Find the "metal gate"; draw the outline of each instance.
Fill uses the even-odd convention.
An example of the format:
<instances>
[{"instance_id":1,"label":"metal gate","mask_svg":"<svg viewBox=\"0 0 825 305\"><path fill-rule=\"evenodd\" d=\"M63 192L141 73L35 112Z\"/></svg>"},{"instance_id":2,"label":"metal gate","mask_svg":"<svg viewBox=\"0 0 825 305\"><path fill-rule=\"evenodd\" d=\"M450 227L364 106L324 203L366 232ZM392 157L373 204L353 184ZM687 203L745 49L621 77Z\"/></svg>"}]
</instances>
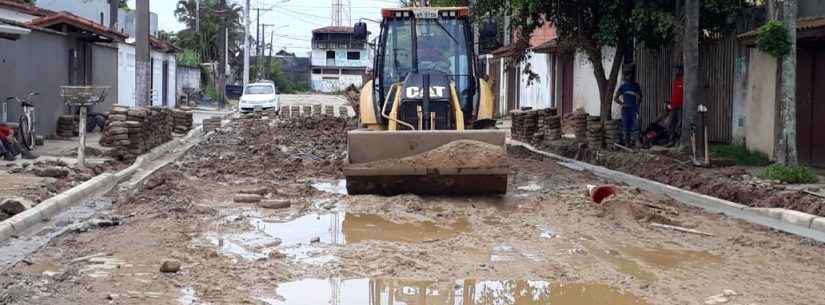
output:
<instances>
[{"instance_id":1,"label":"metal gate","mask_svg":"<svg viewBox=\"0 0 825 305\"><path fill-rule=\"evenodd\" d=\"M730 35L721 39L703 40L700 46L700 75L702 82L699 87L702 92L702 102L708 107L707 120L710 142L727 143L732 142L732 121L735 69L736 39L735 35ZM641 116L641 127L644 128L653 122L662 113L666 111L664 102L671 100L672 82L675 76L673 67L682 60L674 60L674 52L672 46L653 51L638 46L635 58L637 65L637 79L642 87L642 91L645 98L640 108Z\"/></svg>"},{"instance_id":2,"label":"metal gate","mask_svg":"<svg viewBox=\"0 0 825 305\"><path fill-rule=\"evenodd\" d=\"M825 48L818 46L814 48L799 47L798 52L797 73L797 142L799 159L801 163L822 168L825 168Z\"/></svg>"}]
</instances>

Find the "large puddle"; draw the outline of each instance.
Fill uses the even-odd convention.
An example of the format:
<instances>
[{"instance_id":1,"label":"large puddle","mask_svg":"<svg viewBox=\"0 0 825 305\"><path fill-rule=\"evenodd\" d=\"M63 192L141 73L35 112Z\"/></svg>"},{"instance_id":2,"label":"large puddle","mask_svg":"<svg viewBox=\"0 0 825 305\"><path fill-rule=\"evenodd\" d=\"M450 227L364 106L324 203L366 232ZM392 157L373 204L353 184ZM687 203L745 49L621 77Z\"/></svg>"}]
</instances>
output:
<instances>
[{"instance_id":1,"label":"large puddle","mask_svg":"<svg viewBox=\"0 0 825 305\"><path fill-rule=\"evenodd\" d=\"M631 246L620 246L612 251L607 251L600 249L589 243L584 243L591 254L598 258L609 262L615 266L617 271L633 276L644 281L649 281L657 280L654 270L666 270L679 267L685 265L695 265L699 264L709 266L721 263L723 257L704 251L682 250L659 248L651 248Z\"/></svg>"},{"instance_id":2,"label":"large puddle","mask_svg":"<svg viewBox=\"0 0 825 305\"><path fill-rule=\"evenodd\" d=\"M530 305L547 304L570 305L599 305L604 304L619 305L648 304L634 295L622 293L604 284L572 284L566 285L552 284L546 281L508 280L483 280L469 279L453 281L426 281L388 278L342 280L338 279L310 279L280 284L275 295L259 299L265 303L275 305L333 304L340 305L422 305L426 304L437 305Z\"/></svg>"},{"instance_id":3,"label":"large puddle","mask_svg":"<svg viewBox=\"0 0 825 305\"><path fill-rule=\"evenodd\" d=\"M277 250L298 259L314 258L318 245L340 245L370 241L415 242L430 241L448 238L470 230L470 225L466 218L454 223L441 225L430 221L420 221L397 223L376 214L364 214L340 212L321 214L310 214L286 221L265 218L259 215L247 215L251 226L255 229L246 232L226 234L212 233L206 236L210 242L219 247L224 254L236 255L249 260L253 260L266 257L270 252Z\"/></svg>"}]
</instances>

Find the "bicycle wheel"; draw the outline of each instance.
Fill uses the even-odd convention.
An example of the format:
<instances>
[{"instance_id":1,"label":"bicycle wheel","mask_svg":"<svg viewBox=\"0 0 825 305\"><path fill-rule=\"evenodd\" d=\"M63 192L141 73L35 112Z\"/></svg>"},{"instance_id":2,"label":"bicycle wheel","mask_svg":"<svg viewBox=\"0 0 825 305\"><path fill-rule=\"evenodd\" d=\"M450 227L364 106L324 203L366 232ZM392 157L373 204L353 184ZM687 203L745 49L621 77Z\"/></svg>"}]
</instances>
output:
<instances>
[{"instance_id":1,"label":"bicycle wheel","mask_svg":"<svg viewBox=\"0 0 825 305\"><path fill-rule=\"evenodd\" d=\"M29 119L25 115L21 115L19 119L19 124L18 133L19 137L18 139L23 146L29 150L33 150L34 146L34 136L31 132Z\"/></svg>"}]
</instances>

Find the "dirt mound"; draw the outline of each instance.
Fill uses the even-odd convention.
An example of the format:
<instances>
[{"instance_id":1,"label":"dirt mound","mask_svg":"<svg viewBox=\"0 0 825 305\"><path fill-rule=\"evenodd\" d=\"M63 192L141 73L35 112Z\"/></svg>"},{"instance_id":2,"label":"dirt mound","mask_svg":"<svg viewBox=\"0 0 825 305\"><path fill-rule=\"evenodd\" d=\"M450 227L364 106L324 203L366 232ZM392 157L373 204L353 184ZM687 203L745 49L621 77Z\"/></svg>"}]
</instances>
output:
<instances>
[{"instance_id":1,"label":"dirt mound","mask_svg":"<svg viewBox=\"0 0 825 305\"><path fill-rule=\"evenodd\" d=\"M183 160L189 173L200 178L220 182L236 182L242 179L281 180L297 176L310 172L321 172L326 176L337 176L346 154L346 132L354 126L350 120L328 116L279 118L254 114L235 119L196 146Z\"/></svg>"},{"instance_id":2,"label":"dirt mound","mask_svg":"<svg viewBox=\"0 0 825 305\"><path fill-rule=\"evenodd\" d=\"M657 223L671 225L681 225L678 221L673 219L678 215L678 211L672 207L672 203L670 199L666 198L650 198L633 189L623 189L615 196L608 198L600 205L601 210L598 216L619 223Z\"/></svg>"},{"instance_id":3,"label":"dirt mound","mask_svg":"<svg viewBox=\"0 0 825 305\"><path fill-rule=\"evenodd\" d=\"M449 143L429 151L400 159L392 159L360 164L359 167L376 168L479 168L509 164L505 149L502 147L482 142L470 140L457 140Z\"/></svg>"}]
</instances>

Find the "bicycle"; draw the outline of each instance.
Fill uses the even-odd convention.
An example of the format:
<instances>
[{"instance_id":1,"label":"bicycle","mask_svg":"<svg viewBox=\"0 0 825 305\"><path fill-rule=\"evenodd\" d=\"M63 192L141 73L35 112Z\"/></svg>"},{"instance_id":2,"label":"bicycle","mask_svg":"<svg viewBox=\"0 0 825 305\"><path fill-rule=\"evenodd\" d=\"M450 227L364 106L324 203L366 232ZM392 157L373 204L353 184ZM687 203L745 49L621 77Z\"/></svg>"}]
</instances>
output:
<instances>
[{"instance_id":1,"label":"bicycle","mask_svg":"<svg viewBox=\"0 0 825 305\"><path fill-rule=\"evenodd\" d=\"M13 129L17 129L17 139L19 143L29 150L33 150L35 145L35 106L31 102L33 97L40 95L36 92L31 92L22 98L16 97L8 97L5 102L15 101L21 104L22 113L18 117L17 127L14 127L14 123L4 123ZM4 110L4 116L8 113Z\"/></svg>"}]
</instances>

